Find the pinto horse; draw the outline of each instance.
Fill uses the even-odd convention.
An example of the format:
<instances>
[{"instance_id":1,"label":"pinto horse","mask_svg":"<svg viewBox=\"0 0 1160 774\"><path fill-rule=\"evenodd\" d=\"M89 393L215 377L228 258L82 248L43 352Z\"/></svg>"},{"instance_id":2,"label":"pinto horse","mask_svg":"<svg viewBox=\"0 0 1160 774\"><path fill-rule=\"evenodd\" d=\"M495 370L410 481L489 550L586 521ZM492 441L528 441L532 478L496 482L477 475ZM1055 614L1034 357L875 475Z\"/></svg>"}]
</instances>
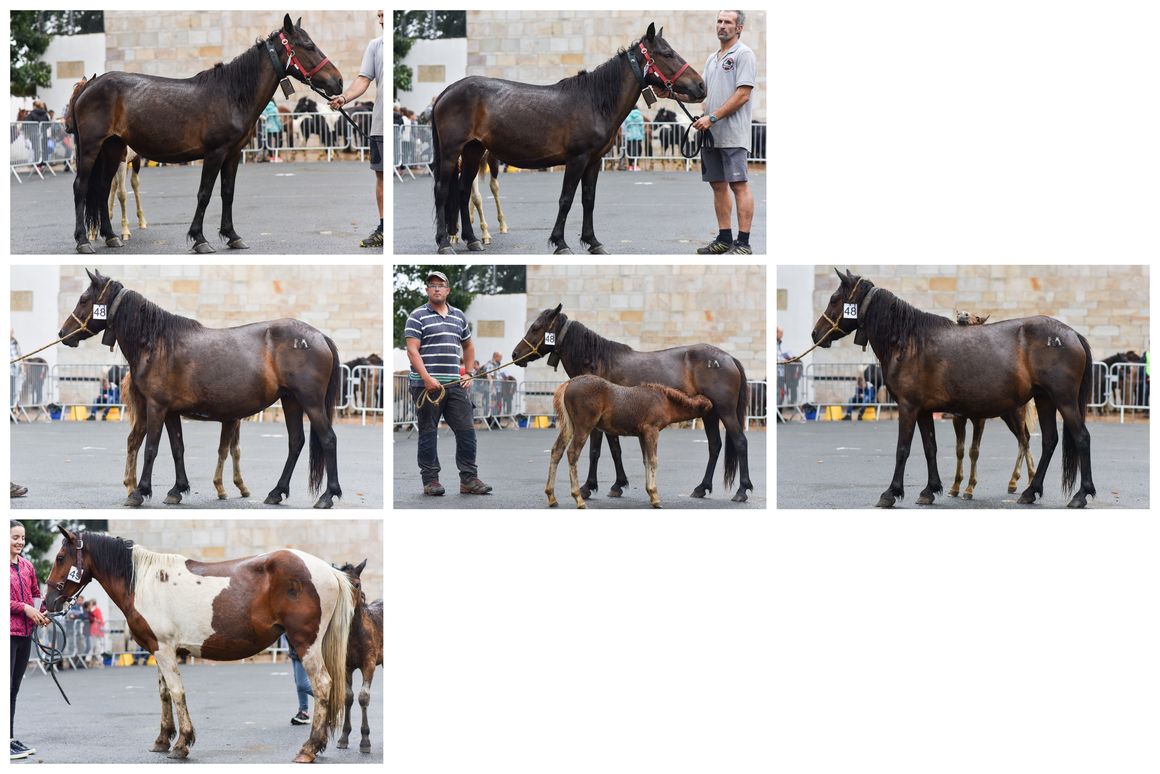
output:
<instances>
[{"instance_id":1,"label":"pinto horse","mask_svg":"<svg viewBox=\"0 0 1160 774\"><path fill-rule=\"evenodd\" d=\"M338 480L336 436L332 427L340 383L341 363L333 340L299 320L283 319L223 329L206 328L195 320L169 313L119 282L87 270L90 282L58 334L66 346L77 347L80 341L103 332L102 343L119 346L130 366L134 387L145 397L146 450L140 480L125 504L136 507L152 494L151 479L162 427L167 429L176 469L176 482L164 502L176 505L190 488L185 469L181 416L226 423L246 418L281 400L289 443L288 456L281 477L264 502L275 506L289 495L290 479L304 443L303 414L310 419L310 491L318 492L325 468L327 485L314 507L329 509L342 493Z\"/></svg>"},{"instance_id":2,"label":"pinto horse","mask_svg":"<svg viewBox=\"0 0 1160 774\"><path fill-rule=\"evenodd\" d=\"M188 233L197 253L214 253L203 232L203 220L217 177L221 175L222 216L220 233L232 250L248 248L234 229L232 214L236 176L242 152L253 134L259 116L274 94L280 80L288 76L333 95L342 93L342 75L299 25L286 14L282 27L260 40L228 64L219 64L184 80L121 72L104 73L75 90L68 114L75 123L77 142L77 172L74 189L76 252L93 253L85 224L99 229L109 248L123 245L112 229L106 201L126 144L151 160L175 164L204 158L195 214Z\"/></svg>"},{"instance_id":3,"label":"pinto horse","mask_svg":"<svg viewBox=\"0 0 1160 774\"><path fill-rule=\"evenodd\" d=\"M90 581L96 580L123 613L133 639L156 659L162 708L160 732L151 750L170 753L170 758L186 758L195 738L177 658L188 655L215 660L239 660L261 653L284 633L301 658L315 696L315 713L310 735L295 758L295 762L310 762L324 749L345 701L346 682L342 678L354 605L351 586L345 575L315 556L296 550L278 550L252 557L219 562L199 562L177 554L156 553L118 537L98 533L72 532L59 525L63 540L47 581L46 607L51 613L66 609Z\"/></svg>"},{"instance_id":4,"label":"pinto horse","mask_svg":"<svg viewBox=\"0 0 1160 774\"><path fill-rule=\"evenodd\" d=\"M664 39L651 23L643 37L591 72L585 71L552 85L535 85L471 75L448 86L435 100L431 120L434 149L433 171L435 178L436 240L439 254L454 254L451 241L460 219L468 251L483 250L473 231L469 214L470 191L485 150L521 169L566 165L558 215L549 239L557 254L572 253L564 238L565 223L578 184L582 184L583 224L580 239L594 255L606 253L594 232L593 219L596 185L604 155L615 139L616 133L646 87L652 85L669 93L676 91L699 103L708 94L703 79Z\"/></svg>"},{"instance_id":5,"label":"pinto horse","mask_svg":"<svg viewBox=\"0 0 1160 774\"><path fill-rule=\"evenodd\" d=\"M561 362L569 378L591 373L625 387L655 382L681 391L688 395L705 395L712 403L712 410L705 418L704 427L708 442L709 459L703 480L692 492L691 497L700 498L712 490L714 472L722 446L719 423L724 424L726 432L724 478L726 488L730 488L740 468L740 483L732 501L743 503L754 486L750 480L745 432L749 393L746 372L741 362L725 351L708 344L681 346L653 352L638 352L624 344L604 338L561 312L562 305L542 311L513 351L512 359L522 367L541 357L548 356L548 364L554 367ZM589 474L580 494L587 499L597 487L597 470L603 434L598 428L591 434ZM616 436L609 435L609 444L616 471L616 479L608 496L619 497L628 483L621 461L620 445Z\"/></svg>"},{"instance_id":6,"label":"pinto horse","mask_svg":"<svg viewBox=\"0 0 1160 774\"><path fill-rule=\"evenodd\" d=\"M355 605L347 653L345 676L346 701L342 733L335 746L340 749L348 749L349 735L352 728L351 713L353 702L353 672L358 669L362 675L362 683L359 694L359 702L362 714L360 752L369 753L371 748L369 724L367 714L376 666L383 666L384 631L383 626L383 600L380 599L368 604L361 585L361 573L367 564L365 560L355 567L349 563L337 568L346 575L352 586Z\"/></svg>"},{"instance_id":7,"label":"pinto horse","mask_svg":"<svg viewBox=\"0 0 1160 774\"><path fill-rule=\"evenodd\" d=\"M882 366L886 384L899 406L899 427L894 478L877 505L890 508L903 494L903 475L916 423L920 426L928 470L928 485L920 494L918 504L929 505L942 488L937 468L933 412L940 411L971 417L1000 417L1035 398L1043 442L1040 465L1018 502L1028 504L1043 496L1043 481L1059 437L1055 417L1057 409L1063 418L1063 491L1073 491L1078 467L1081 485L1067 507L1085 507L1087 496L1096 494L1091 472L1090 439L1085 423L1087 398L1091 394L1092 356L1087 340L1062 322L1045 316L1014 319L983 326L958 326L951 319L919 310L881 287L848 271L845 275L838 272L839 285L812 331L813 343L824 348L853 331L855 344L869 343Z\"/></svg>"},{"instance_id":8,"label":"pinto horse","mask_svg":"<svg viewBox=\"0 0 1160 774\"><path fill-rule=\"evenodd\" d=\"M706 415L713 410L713 402L701 395L690 396L676 389L658 384L648 383L633 387L623 387L591 374L576 376L558 387L554 394L553 402L560 432L552 449L545 491L550 508L558 504L554 493L557 468L563 453L567 450L571 492L579 509L587 508L580 491L576 465L584 445L592 431L598 429L612 437L637 435L641 446L645 470L645 488L653 508L661 508L656 482L658 440L660 431L672 423L692 420Z\"/></svg>"}]
</instances>

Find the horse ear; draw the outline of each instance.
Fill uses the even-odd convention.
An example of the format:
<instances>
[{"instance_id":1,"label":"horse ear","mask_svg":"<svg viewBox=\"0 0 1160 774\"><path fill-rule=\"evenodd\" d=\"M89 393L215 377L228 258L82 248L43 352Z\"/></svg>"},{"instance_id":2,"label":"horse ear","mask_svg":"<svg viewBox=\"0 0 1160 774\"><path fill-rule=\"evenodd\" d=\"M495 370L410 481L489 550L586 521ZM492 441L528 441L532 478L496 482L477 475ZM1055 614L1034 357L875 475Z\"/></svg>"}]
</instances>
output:
<instances>
[{"instance_id":1,"label":"horse ear","mask_svg":"<svg viewBox=\"0 0 1160 774\"><path fill-rule=\"evenodd\" d=\"M562 308L562 303L561 303L557 305L557 307L553 310L552 315L554 316L558 315L561 312Z\"/></svg>"},{"instance_id":2,"label":"horse ear","mask_svg":"<svg viewBox=\"0 0 1160 774\"><path fill-rule=\"evenodd\" d=\"M71 543L75 543L76 539L75 535L65 528L62 524L58 524L58 529L62 535L63 535L67 542Z\"/></svg>"},{"instance_id":3,"label":"horse ear","mask_svg":"<svg viewBox=\"0 0 1160 774\"><path fill-rule=\"evenodd\" d=\"M651 42L655 37L655 24L651 22L646 32L646 38Z\"/></svg>"},{"instance_id":4,"label":"horse ear","mask_svg":"<svg viewBox=\"0 0 1160 774\"><path fill-rule=\"evenodd\" d=\"M662 37L663 39L663 25L657 33L657 37Z\"/></svg>"},{"instance_id":5,"label":"horse ear","mask_svg":"<svg viewBox=\"0 0 1160 774\"><path fill-rule=\"evenodd\" d=\"M95 277L93 272L86 268L86 272L91 281L94 285L99 283L96 276Z\"/></svg>"},{"instance_id":6,"label":"horse ear","mask_svg":"<svg viewBox=\"0 0 1160 774\"><path fill-rule=\"evenodd\" d=\"M283 32L288 35L292 35L294 31L290 15L287 13L284 18L283 28Z\"/></svg>"},{"instance_id":7,"label":"horse ear","mask_svg":"<svg viewBox=\"0 0 1160 774\"><path fill-rule=\"evenodd\" d=\"M835 266L834 270L843 285L847 283L847 279Z\"/></svg>"},{"instance_id":8,"label":"horse ear","mask_svg":"<svg viewBox=\"0 0 1160 774\"><path fill-rule=\"evenodd\" d=\"M367 563L367 559L364 559L360 564L355 567L355 574L361 578L361 573L365 567Z\"/></svg>"},{"instance_id":9,"label":"horse ear","mask_svg":"<svg viewBox=\"0 0 1160 774\"><path fill-rule=\"evenodd\" d=\"M300 16L295 24L295 28L301 29L301 21L302 17Z\"/></svg>"}]
</instances>

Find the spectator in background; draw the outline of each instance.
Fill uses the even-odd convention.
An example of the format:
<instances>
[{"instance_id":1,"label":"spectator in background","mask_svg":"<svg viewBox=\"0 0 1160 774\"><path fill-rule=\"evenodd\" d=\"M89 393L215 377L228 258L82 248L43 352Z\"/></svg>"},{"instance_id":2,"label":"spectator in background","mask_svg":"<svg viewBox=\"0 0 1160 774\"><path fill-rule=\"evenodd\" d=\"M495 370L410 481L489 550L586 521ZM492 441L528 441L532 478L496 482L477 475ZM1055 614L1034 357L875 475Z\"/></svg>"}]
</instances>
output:
<instances>
[{"instance_id":1,"label":"spectator in background","mask_svg":"<svg viewBox=\"0 0 1160 774\"><path fill-rule=\"evenodd\" d=\"M852 418L855 406L862 405L857 418L861 420L870 404L876 403L876 396L874 387L868 385L863 375L858 375L856 382L856 391L850 401L851 406L850 410L842 419L849 420Z\"/></svg>"},{"instance_id":2,"label":"spectator in background","mask_svg":"<svg viewBox=\"0 0 1160 774\"><path fill-rule=\"evenodd\" d=\"M263 110L262 116L265 120L265 147L259 161L281 162L277 149L280 149L283 127L279 112L273 100L271 100Z\"/></svg>"},{"instance_id":3,"label":"spectator in background","mask_svg":"<svg viewBox=\"0 0 1160 774\"><path fill-rule=\"evenodd\" d=\"M298 698L298 710L296 715L292 716L290 723L294 725L306 725L311 723L311 718L307 711L308 705L307 696L313 696L312 689L307 675L299 656L283 633L282 641L286 646L291 665ZM341 675L338 679L343 679Z\"/></svg>"},{"instance_id":4,"label":"spectator in background","mask_svg":"<svg viewBox=\"0 0 1160 774\"><path fill-rule=\"evenodd\" d=\"M104 648L104 621L103 614L94 598L85 603L86 616L88 623L86 634L86 662L91 666L103 666L102 655Z\"/></svg>"},{"instance_id":5,"label":"spectator in background","mask_svg":"<svg viewBox=\"0 0 1160 774\"><path fill-rule=\"evenodd\" d=\"M639 159L642 154L644 135L644 116L635 104L622 125L625 141L625 154L628 160L628 171L639 171Z\"/></svg>"}]
</instances>

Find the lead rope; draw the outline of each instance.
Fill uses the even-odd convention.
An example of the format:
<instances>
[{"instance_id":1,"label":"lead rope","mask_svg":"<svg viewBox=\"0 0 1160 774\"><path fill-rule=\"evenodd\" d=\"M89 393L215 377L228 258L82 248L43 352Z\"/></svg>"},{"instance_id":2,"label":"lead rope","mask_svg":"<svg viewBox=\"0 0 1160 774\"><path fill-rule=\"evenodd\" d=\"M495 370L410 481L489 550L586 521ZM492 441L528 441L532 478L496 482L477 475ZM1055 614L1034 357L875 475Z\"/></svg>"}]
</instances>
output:
<instances>
[{"instance_id":1,"label":"lead rope","mask_svg":"<svg viewBox=\"0 0 1160 774\"><path fill-rule=\"evenodd\" d=\"M840 329L840 317L836 320L832 320L823 312L820 317L831 324L830 329L825 332L818 342L804 352L797 356L784 360L777 361L777 365L782 365L800 361L803 357L811 352L819 346L835 331ZM847 298L853 298L854 294L863 280L860 278L851 291Z\"/></svg>"},{"instance_id":2,"label":"lead rope","mask_svg":"<svg viewBox=\"0 0 1160 774\"><path fill-rule=\"evenodd\" d=\"M88 322L91 321L94 313L93 307L91 305L88 317L82 322L74 313L70 313L70 318L77 321L80 327L67 335L17 358L10 360L10 365L13 365L24 360L69 338L81 332L87 332L94 336L96 332L92 331L88 328ZM112 280L108 280L102 290L100 295L94 305L103 300L105 293L110 285Z\"/></svg>"},{"instance_id":3,"label":"lead rope","mask_svg":"<svg viewBox=\"0 0 1160 774\"><path fill-rule=\"evenodd\" d=\"M55 613L47 613L52 633L49 643L45 644L41 642L41 635L39 631L34 635L33 640L40 654L40 662L52 679L66 703L71 706L71 702L59 682L56 673L64 660L63 651L67 646L67 635L62 625L58 619L66 613L62 611ZM60 647L56 646L58 632L60 639Z\"/></svg>"}]
</instances>

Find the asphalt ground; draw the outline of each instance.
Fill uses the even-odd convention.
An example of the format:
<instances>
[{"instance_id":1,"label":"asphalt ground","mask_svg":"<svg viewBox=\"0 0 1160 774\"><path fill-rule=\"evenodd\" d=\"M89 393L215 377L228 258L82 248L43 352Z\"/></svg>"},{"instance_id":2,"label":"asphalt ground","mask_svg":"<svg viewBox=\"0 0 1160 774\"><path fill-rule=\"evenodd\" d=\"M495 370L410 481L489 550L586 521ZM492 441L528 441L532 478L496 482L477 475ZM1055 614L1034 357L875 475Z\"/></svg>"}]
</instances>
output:
<instances>
[{"instance_id":1,"label":"asphalt ground","mask_svg":"<svg viewBox=\"0 0 1160 774\"><path fill-rule=\"evenodd\" d=\"M97 421L26 422L10 425L11 479L30 489L26 497L11 499L13 509L42 508L121 508L127 493L122 484L129 423ZM243 422L241 430L241 467L244 480L252 495L242 499L232 481L232 460L227 460L223 478L229 498L219 501L212 483L221 424L184 420L185 464L191 488L177 507L162 503L176 476L167 434L163 431L153 473L153 496L141 508L166 509L202 508L233 509L310 508L316 499L308 493L309 439L301 454L291 482L291 497L280 506L266 506L262 501L276 484L286 460L288 443L284 425L279 422ZM336 423L339 479L345 496L335 500L334 508L382 508L384 503L383 482L383 426ZM138 473L144 457L143 447L138 458Z\"/></svg>"},{"instance_id":2,"label":"asphalt ground","mask_svg":"<svg viewBox=\"0 0 1160 774\"><path fill-rule=\"evenodd\" d=\"M594 219L595 233L610 254L691 254L717 236L711 188L700 179L700 172L623 172L605 169L598 178ZM483 253L468 253L462 241L454 245L459 255L516 254L550 255L554 251L547 241L556 220L564 173L527 170L516 173L500 173L500 201L510 230L508 234L499 234L494 202L488 184L481 185L485 214L493 240ZM394 250L399 255L429 255L436 254L433 179L427 174L393 182ZM750 186L755 202L755 216L750 239L755 254L766 254L767 201L766 174L750 171ZM566 223L565 240L577 255L587 254L579 238L582 225L583 211L579 187Z\"/></svg>"},{"instance_id":3,"label":"asphalt ground","mask_svg":"<svg viewBox=\"0 0 1160 774\"><path fill-rule=\"evenodd\" d=\"M111 764L171 763L290 763L309 735L309 726L294 726L288 721L297 711L297 696L289 662L283 659L277 663L201 663L179 666L196 739L185 762L149 751L160 729L160 703L155 666L110 667L57 673L58 679L72 704L67 706L48 674L28 672L20 688L16 714L16 737L38 752L11 765L44 763ZM354 674L351 749L339 750L335 746L342 725L315 763L383 763L383 682L381 670L376 670L368 713L372 748L370 754L358 752L361 711L357 699L362 673ZM309 698L310 713L313 717L314 701Z\"/></svg>"},{"instance_id":4,"label":"asphalt ground","mask_svg":"<svg viewBox=\"0 0 1160 774\"><path fill-rule=\"evenodd\" d=\"M778 424L777 429L777 508L873 508L888 487L894 471L898 425L891 418L875 422L842 421ZM1062 437L1054 452L1044 483L1044 497L1034 505L1018 505L1016 501L1029 482L1023 469L1014 495L1006 492L1018 448L1014 437L1000 419L988 420L980 448L976 488L972 501L946 496L955 478L955 438L951 420L936 420L937 461L944 492L931 507L914 504L926 483L926 464L921 439L916 430L904 476L905 495L893 507L941 509L981 508L996 509L1064 508L1069 500L1061 493ZM1147 422L1120 424L1089 419L1087 425L1091 437L1093 477L1098 496L1089 499L1088 508L1149 508L1149 426ZM1042 437L1036 430L1031 437L1031 454L1038 468L1042 449ZM968 423L964 459L964 489L970 468L969 450L972 428Z\"/></svg>"},{"instance_id":5,"label":"asphalt ground","mask_svg":"<svg viewBox=\"0 0 1160 774\"><path fill-rule=\"evenodd\" d=\"M490 495L465 495L458 493L458 472L454 464L455 442L453 433L445 427L439 431L438 451L442 469L440 480L448 492L443 497L425 497L417 463L418 432L393 431L394 508L473 509L506 509L519 508L563 511L576 510L571 496L566 456L557 469L556 496L560 506L549 510L544 492L551 448L557 437L557 430L476 430L479 477L494 488ZM747 432L750 476L755 488L746 503L730 502L737 485L726 491L723 482L724 449L718 459L712 492L702 499L690 498L690 493L701 482L708 458L707 442L703 429L668 428L659 435L657 485L662 508L677 509L765 508L768 504L766 438L765 428L754 426ZM650 509L648 497L644 490L644 467L637 438L621 438L622 460L630 484L620 499L606 496L616 475L606 443L602 449L598 479L601 490L586 501L589 509ZM582 485L588 472L588 449L587 445L576 468Z\"/></svg>"},{"instance_id":6,"label":"asphalt ground","mask_svg":"<svg viewBox=\"0 0 1160 774\"><path fill-rule=\"evenodd\" d=\"M219 254L239 261L252 254L374 254L358 245L378 224L375 200L375 179L368 162L336 161L329 163L286 162L277 164L247 162L238 169L234 206L234 226L250 250L229 250L218 235L221 217L220 177L204 218L204 235ZM131 187L125 200L132 238L121 248L107 248L100 237L92 243L97 255L194 254L186 235L193 218L202 166L143 167L139 179L147 230L137 229L136 210ZM45 180L22 175L23 184L10 175L11 252L15 254L75 255L74 228L73 173L59 170L55 176L47 175ZM113 230L120 235L120 202L113 207Z\"/></svg>"}]
</instances>

